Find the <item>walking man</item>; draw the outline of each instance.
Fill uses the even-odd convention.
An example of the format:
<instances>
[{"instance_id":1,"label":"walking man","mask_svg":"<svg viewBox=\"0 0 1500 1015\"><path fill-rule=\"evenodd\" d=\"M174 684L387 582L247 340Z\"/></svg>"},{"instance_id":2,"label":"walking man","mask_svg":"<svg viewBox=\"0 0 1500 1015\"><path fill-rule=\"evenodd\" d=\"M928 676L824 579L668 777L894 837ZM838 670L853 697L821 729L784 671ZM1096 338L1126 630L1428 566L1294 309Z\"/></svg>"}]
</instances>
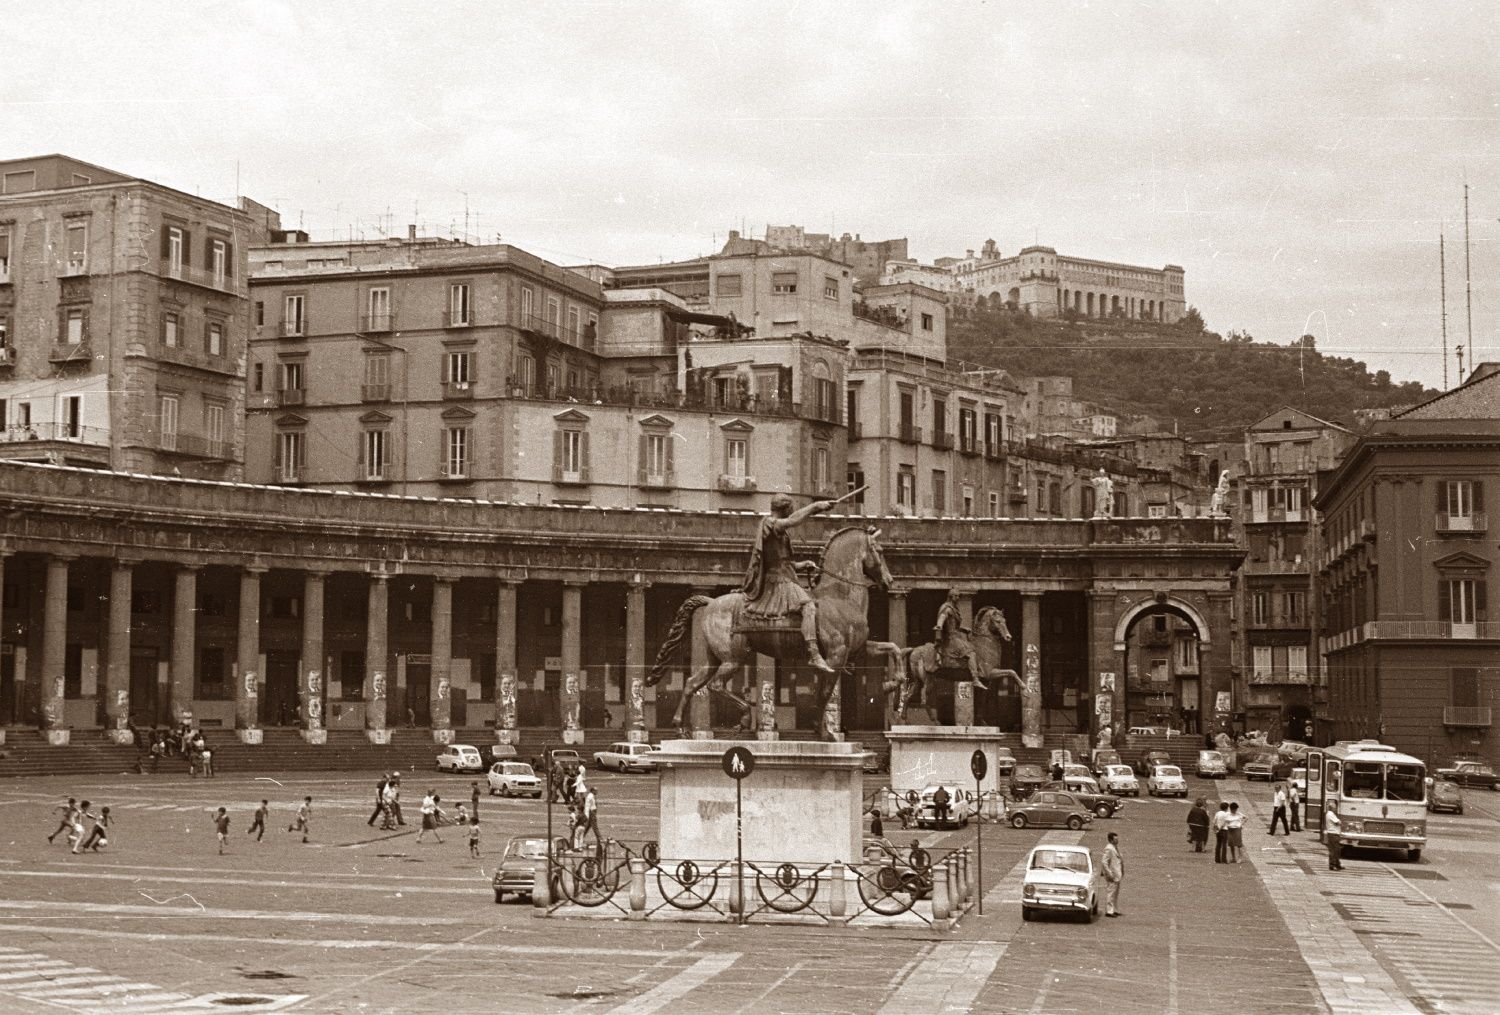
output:
<instances>
[{"instance_id":1,"label":"walking man","mask_svg":"<svg viewBox=\"0 0 1500 1015\"><path fill-rule=\"evenodd\" d=\"M254 813L252 822L246 834L256 834L256 841L262 841L265 830L265 823L268 816L268 801L263 799Z\"/></svg>"},{"instance_id":2,"label":"walking man","mask_svg":"<svg viewBox=\"0 0 1500 1015\"><path fill-rule=\"evenodd\" d=\"M1327 848L1328 862L1329 871L1342 871L1341 857L1342 849L1341 821L1336 811L1329 809L1324 812L1324 831Z\"/></svg>"},{"instance_id":3,"label":"walking man","mask_svg":"<svg viewBox=\"0 0 1500 1015\"><path fill-rule=\"evenodd\" d=\"M1124 874L1124 863L1118 847L1118 836L1116 832L1110 831L1107 837L1108 842L1103 852L1101 864L1105 882L1105 916L1110 917L1117 917L1121 915L1117 908L1120 888Z\"/></svg>"},{"instance_id":4,"label":"walking man","mask_svg":"<svg viewBox=\"0 0 1500 1015\"><path fill-rule=\"evenodd\" d=\"M474 821L477 822L479 813L479 805L481 796L480 787L478 781L471 781L471 815Z\"/></svg>"},{"instance_id":5,"label":"walking man","mask_svg":"<svg viewBox=\"0 0 1500 1015\"><path fill-rule=\"evenodd\" d=\"M397 825L405 825L400 803L400 796L401 776L400 771L392 772L390 783L387 789L388 807Z\"/></svg>"},{"instance_id":6,"label":"walking man","mask_svg":"<svg viewBox=\"0 0 1500 1015\"><path fill-rule=\"evenodd\" d=\"M1227 825L1229 818L1229 806L1227 802L1221 801L1218 809L1213 818L1212 825L1215 835L1215 863L1227 863L1227 854L1228 838Z\"/></svg>"},{"instance_id":7,"label":"walking man","mask_svg":"<svg viewBox=\"0 0 1500 1015\"><path fill-rule=\"evenodd\" d=\"M49 843L53 842L56 835L70 831L74 823L75 815L78 809L76 798L70 797L64 805L60 805L53 810L61 815L58 827L46 837Z\"/></svg>"},{"instance_id":8,"label":"walking man","mask_svg":"<svg viewBox=\"0 0 1500 1015\"><path fill-rule=\"evenodd\" d=\"M1301 832L1301 799L1299 790L1295 782L1289 782L1288 787L1288 803L1290 815L1290 831Z\"/></svg>"},{"instance_id":9,"label":"walking man","mask_svg":"<svg viewBox=\"0 0 1500 1015\"><path fill-rule=\"evenodd\" d=\"M1289 834L1290 830L1287 813L1287 795L1283 786L1278 784L1273 795L1272 801L1273 811L1270 827L1269 834L1275 835L1278 821L1281 823L1283 835Z\"/></svg>"},{"instance_id":10,"label":"walking man","mask_svg":"<svg viewBox=\"0 0 1500 1015\"><path fill-rule=\"evenodd\" d=\"M381 817L385 811L385 791L389 781L389 776L383 775L377 783L373 811L366 824L373 828L376 817Z\"/></svg>"},{"instance_id":11,"label":"walking man","mask_svg":"<svg viewBox=\"0 0 1500 1015\"><path fill-rule=\"evenodd\" d=\"M312 796L306 796L297 811L293 824L288 827L288 832L301 831L303 844L309 842L311 812L312 808Z\"/></svg>"}]
</instances>

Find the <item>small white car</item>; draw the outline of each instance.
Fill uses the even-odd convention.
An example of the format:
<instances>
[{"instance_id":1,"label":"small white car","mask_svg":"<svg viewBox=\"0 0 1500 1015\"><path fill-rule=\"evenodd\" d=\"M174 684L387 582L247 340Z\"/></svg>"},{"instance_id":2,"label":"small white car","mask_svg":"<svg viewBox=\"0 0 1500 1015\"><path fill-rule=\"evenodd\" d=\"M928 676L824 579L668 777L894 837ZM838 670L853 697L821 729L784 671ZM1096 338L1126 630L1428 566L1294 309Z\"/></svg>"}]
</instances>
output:
<instances>
[{"instance_id":1,"label":"small white car","mask_svg":"<svg viewBox=\"0 0 1500 1015\"><path fill-rule=\"evenodd\" d=\"M658 749L648 743L616 742L605 749L594 754L595 765L601 770L613 769L621 772L634 771L641 772L653 770L655 763L652 753Z\"/></svg>"},{"instance_id":2,"label":"small white car","mask_svg":"<svg viewBox=\"0 0 1500 1015\"><path fill-rule=\"evenodd\" d=\"M470 745L457 744L446 747L436 758L437 771L466 772L480 772L484 770L484 764L478 749Z\"/></svg>"},{"instance_id":3,"label":"small white car","mask_svg":"<svg viewBox=\"0 0 1500 1015\"><path fill-rule=\"evenodd\" d=\"M1076 763L1065 763L1063 766L1063 776L1064 780L1082 779L1093 781L1093 774L1090 770L1087 765Z\"/></svg>"},{"instance_id":4,"label":"small white car","mask_svg":"<svg viewBox=\"0 0 1500 1015\"><path fill-rule=\"evenodd\" d=\"M1206 749L1198 751L1197 776L1204 778L1222 778L1228 776L1228 763L1223 753L1217 750Z\"/></svg>"},{"instance_id":5,"label":"small white car","mask_svg":"<svg viewBox=\"0 0 1500 1015\"><path fill-rule=\"evenodd\" d=\"M1127 795L1137 797L1140 793L1140 784L1133 770L1129 765L1121 764L1108 764L1100 781L1105 792L1121 796Z\"/></svg>"},{"instance_id":6,"label":"small white car","mask_svg":"<svg viewBox=\"0 0 1500 1015\"><path fill-rule=\"evenodd\" d=\"M1147 781L1147 792L1153 796L1187 796L1187 785L1179 767L1172 765L1157 765L1153 770Z\"/></svg>"},{"instance_id":7,"label":"small white car","mask_svg":"<svg viewBox=\"0 0 1500 1015\"><path fill-rule=\"evenodd\" d=\"M1289 779L1290 783L1297 788L1300 797L1305 798L1307 794L1307 769L1304 767L1294 767L1291 772Z\"/></svg>"},{"instance_id":8,"label":"small white car","mask_svg":"<svg viewBox=\"0 0 1500 1015\"><path fill-rule=\"evenodd\" d=\"M1088 848L1077 845L1044 845L1034 847L1027 859L1023 880L1021 901L1023 920L1030 921L1038 911L1081 913L1086 921L1092 921L1098 910L1098 873Z\"/></svg>"},{"instance_id":9,"label":"small white car","mask_svg":"<svg viewBox=\"0 0 1500 1015\"><path fill-rule=\"evenodd\" d=\"M535 773L529 763L516 761L497 761L491 767L487 775L487 781L490 795L506 796L529 796L540 799L543 791L542 781Z\"/></svg>"}]
</instances>

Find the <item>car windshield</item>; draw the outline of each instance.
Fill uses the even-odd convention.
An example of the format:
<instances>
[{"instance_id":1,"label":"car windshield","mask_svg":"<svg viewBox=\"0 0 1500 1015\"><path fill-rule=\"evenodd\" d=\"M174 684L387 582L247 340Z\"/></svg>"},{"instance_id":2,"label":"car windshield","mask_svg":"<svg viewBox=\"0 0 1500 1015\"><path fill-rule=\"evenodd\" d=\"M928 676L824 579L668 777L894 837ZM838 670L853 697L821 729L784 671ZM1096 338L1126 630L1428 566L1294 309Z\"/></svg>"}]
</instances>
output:
<instances>
[{"instance_id":1,"label":"car windshield","mask_svg":"<svg viewBox=\"0 0 1500 1015\"><path fill-rule=\"evenodd\" d=\"M1133 772L1128 766L1120 765L1109 765L1107 774L1111 777L1123 778L1128 777L1133 777Z\"/></svg>"},{"instance_id":2,"label":"car windshield","mask_svg":"<svg viewBox=\"0 0 1500 1015\"><path fill-rule=\"evenodd\" d=\"M1090 870L1090 860L1088 854L1077 851L1051 850L1039 850L1032 855L1031 870L1062 870L1086 873Z\"/></svg>"},{"instance_id":3,"label":"car windshield","mask_svg":"<svg viewBox=\"0 0 1500 1015\"><path fill-rule=\"evenodd\" d=\"M1023 778L1040 779L1042 774L1040 767L1033 764L1018 765L1015 771L1016 778Z\"/></svg>"},{"instance_id":4,"label":"car windshield","mask_svg":"<svg viewBox=\"0 0 1500 1015\"><path fill-rule=\"evenodd\" d=\"M1169 778L1182 776L1179 768L1174 766L1158 766L1156 772L1159 777L1165 777Z\"/></svg>"},{"instance_id":5,"label":"car windshield","mask_svg":"<svg viewBox=\"0 0 1500 1015\"><path fill-rule=\"evenodd\" d=\"M508 844L505 855L511 857L541 858L547 855L547 840L542 838L514 839Z\"/></svg>"},{"instance_id":6,"label":"car windshield","mask_svg":"<svg viewBox=\"0 0 1500 1015\"><path fill-rule=\"evenodd\" d=\"M529 764L520 762L508 762L498 766L504 775L530 776L535 776Z\"/></svg>"}]
</instances>

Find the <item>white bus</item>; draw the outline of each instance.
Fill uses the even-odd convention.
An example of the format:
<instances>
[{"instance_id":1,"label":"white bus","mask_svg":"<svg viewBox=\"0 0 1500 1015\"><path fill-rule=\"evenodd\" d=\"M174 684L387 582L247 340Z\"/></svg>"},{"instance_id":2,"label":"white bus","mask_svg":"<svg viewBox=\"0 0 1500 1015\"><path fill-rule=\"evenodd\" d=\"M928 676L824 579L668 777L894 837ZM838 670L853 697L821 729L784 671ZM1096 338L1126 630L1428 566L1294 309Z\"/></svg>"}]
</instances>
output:
<instances>
[{"instance_id":1,"label":"white bus","mask_svg":"<svg viewBox=\"0 0 1500 1015\"><path fill-rule=\"evenodd\" d=\"M1307 777L1308 827L1322 835L1324 812L1333 811L1339 815L1344 845L1406 850L1408 859L1417 861L1426 842L1426 764L1374 739L1355 741L1341 741L1328 748L1309 750L1307 757Z\"/></svg>"}]
</instances>

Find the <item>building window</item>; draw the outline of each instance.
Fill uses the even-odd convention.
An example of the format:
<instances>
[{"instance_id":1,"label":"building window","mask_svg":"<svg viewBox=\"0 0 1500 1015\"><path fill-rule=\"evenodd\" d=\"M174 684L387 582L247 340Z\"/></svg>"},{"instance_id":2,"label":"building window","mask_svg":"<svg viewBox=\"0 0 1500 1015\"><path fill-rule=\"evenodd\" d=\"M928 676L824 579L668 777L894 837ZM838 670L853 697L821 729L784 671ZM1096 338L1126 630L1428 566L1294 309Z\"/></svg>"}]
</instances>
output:
<instances>
[{"instance_id":1,"label":"building window","mask_svg":"<svg viewBox=\"0 0 1500 1015\"><path fill-rule=\"evenodd\" d=\"M948 435L946 419L946 400L936 397L933 402L933 442L936 447L940 440Z\"/></svg>"},{"instance_id":2,"label":"building window","mask_svg":"<svg viewBox=\"0 0 1500 1015\"><path fill-rule=\"evenodd\" d=\"M466 283L456 283L449 286L449 326L466 326L472 323L471 318L471 286Z\"/></svg>"},{"instance_id":3,"label":"building window","mask_svg":"<svg viewBox=\"0 0 1500 1015\"><path fill-rule=\"evenodd\" d=\"M1439 620L1458 625L1471 625L1486 619L1487 606L1486 599L1486 582L1481 579L1447 579L1440 583L1439 596Z\"/></svg>"},{"instance_id":4,"label":"building window","mask_svg":"<svg viewBox=\"0 0 1500 1015\"><path fill-rule=\"evenodd\" d=\"M162 341L164 346L170 348L176 348L179 344L180 316L175 312L165 312L163 316Z\"/></svg>"},{"instance_id":5,"label":"building window","mask_svg":"<svg viewBox=\"0 0 1500 1015\"><path fill-rule=\"evenodd\" d=\"M206 325L206 345L207 353L212 356L222 356L224 352L223 343L223 335L224 329L222 323L210 321Z\"/></svg>"},{"instance_id":6,"label":"building window","mask_svg":"<svg viewBox=\"0 0 1500 1015\"><path fill-rule=\"evenodd\" d=\"M830 458L830 452L828 446L820 444L813 447L812 455L812 483L814 492L819 495L831 491Z\"/></svg>"},{"instance_id":7,"label":"building window","mask_svg":"<svg viewBox=\"0 0 1500 1015\"><path fill-rule=\"evenodd\" d=\"M372 428L364 430L361 437L360 458L362 469L362 479L375 481L386 479L389 464L388 441L388 431L383 428Z\"/></svg>"},{"instance_id":8,"label":"building window","mask_svg":"<svg viewBox=\"0 0 1500 1015\"><path fill-rule=\"evenodd\" d=\"M177 446L179 415L179 398L174 395L164 395L159 397L159 421L160 445L165 450L175 450Z\"/></svg>"},{"instance_id":9,"label":"building window","mask_svg":"<svg viewBox=\"0 0 1500 1015\"><path fill-rule=\"evenodd\" d=\"M168 226L167 231L167 248L166 252L168 271L173 277L181 277L184 265L184 255L186 242L184 230L176 226Z\"/></svg>"},{"instance_id":10,"label":"building window","mask_svg":"<svg viewBox=\"0 0 1500 1015\"><path fill-rule=\"evenodd\" d=\"M742 276L738 274L721 274L715 277L715 295L722 297L738 297L742 295Z\"/></svg>"},{"instance_id":11,"label":"building window","mask_svg":"<svg viewBox=\"0 0 1500 1015\"><path fill-rule=\"evenodd\" d=\"M533 392L536 381L535 359L529 355L520 355L519 360L519 376L518 381L523 394L529 394Z\"/></svg>"},{"instance_id":12,"label":"building window","mask_svg":"<svg viewBox=\"0 0 1500 1015\"><path fill-rule=\"evenodd\" d=\"M225 405L210 402L204 406L204 424L205 436L210 445L211 452L217 455L222 454L222 449L225 439Z\"/></svg>"},{"instance_id":13,"label":"building window","mask_svg":"<svg viewBox=\"0 0 1500 1015\"><path fill-rule=\"evenodd\" d=\"M258 327L264 326L265 322L265 306L264 301L256 300L253 306L253 317L254 325Z\"/></svg>"},{"instance_id":14,"label":"building window","mask_svg":"<svg viewBox=\"0 0 1500 1015\"><path fill-rule=\"evenodd\" d=\"M915 474L911 468L902 466L897 472L896 501L898 509L908 514L915 514Z\"/></svg>"},{"instance_id":15,"label":"building window","mask_svg":"<svg viewBox=\"0 0 1500 1015\"><path fill-rule=\"evenodd\" d=\"M1484 531L1485 527L1481 522L1483 509L1483 483L1479 481L1447 481L1438 483L1438 528L1443 531Z\"/></svg>"},{"instance_id":16,"label":"building window","mask_svg":"<svg viewBox=\"0 0 1500 1015\"><path fill-rule=\"evenodd\" d=\"M303 364L299 361L286 361L279 364L280 378L279 390L300 392L303 388Z\"/></svg>"},{"instance_id":17,"label":"building window","mask_svg":"<svg viewBox=\"0 0 1500 1015\"><path fill-rule=\"evenodd\" d=\"M726 440L726 475L736 479L743 479L750 475L748 463L749 451L749 439L744 437L731 437Z\"/></svg>"},{"instance_id":18,"label":"building window","mask_svg":"<svg viewBox=\"0 0 1500 1015\"><path fill-rule=\"evenodd\" d=\"M77 306L64 310L64 338L65 344L74 346L82 344L86 337L86 318L85 311Z\"/></svg>"},{"instance_id":19,"label":"building window","mask_svg":"<svg viewBox=\"0 0 1500 1015\"><path fill-rule=\"evenodd\" d=\"M1046 491L1047 493L1046 480L1039 476L1036 481L1035 494L1035 499L1036 511L1044 514L1047 510Z\"/></svg>"},{"instance_id":20,"label":"building window","mask_svg":"<svg viewBox=\"0 0 1500 1015\"><path fill-rule=\"evenodd\" d=\"M66 395L61 397L60 410L63 436L68 439L77 439L81 437L82 423L81 425L83 396L79 395Z\"/></svg>"},{"instance_id":21,"label":"building window","mask_svg":"<svg viewBox=\"0 0 1500 1015\"><path fill-rule=\"evenodd\" d=\"M1049 504L1051 513L1060 515L1062 510L1061 485L1059 481L1054 480L1050 483L1049 490Z\"/></svg>"},{"instance_id":22,"label":"building window","mask_svg":"<svg viewBox=\"0 0 1500 1015\"><path fill-rule=\"evenodd\" d=\"M827 378L819 377L816 382L817 418L832 422L837 422L837 388L835 382Z\"/></svg>"},{"instance_id":23,"label":"building window","mask_svg":"<svg viewBox=\"0 0 1500 1015\"><path fill-rule=\"evenodd\" d=\"M470 470L470 428L463 426L445 427L443 444L444 452L442 474L449 478L467 478Z\"/></svg>"},{"instance_id":24,"label":"building window","mask_svg":"<svg viewBox=\"0 0 1500 1015\"><path fill-rule=\"evenodd\" d=\"M1270 611L1269 594L1264 592L1254 592L1252 596L1252 615L1253 623L1257 625L1267 625L1270 621Z\"/></svg>"},{"instance_id":25,"label":"building window","mask_svg":"<svg viewBox=\"0 0 1500 1015\"><path fill-rule=\"evenodd\" d=\"M229 245L222 239L211 239L210 244L210 266L214 284L222 287L228 277L232 277L229 262Z\"/></svg>"},{"instance_id":26,"label":"building window","mask_svg":"<svg viewBox=\"0 0 1500 1015\"><path fill-rule=\"evenodd\" d=\"M846 391L846 424L849 430L849 439L856 439L860 438L859 429L859 419L857 410L858 404L858 386L849 386Z\"/></svg>"},{"instance_id":27,"label":"building window","mask_svg":"<svg viewBox=\"0 0 1500 1015\"><path fill-rule=\"evenodd\" d=\"M798 276L796 272L772 272L772 294L796 294L798 286Z\"/></svg>"},{"instance_id":28,"label":"building window","mask_svg":"<svg viewBox=\"0 0 1500 1015\"><path fill-rule=\"evenodd\" d=\"M29 191L36 189L35 176L35 170L6 172L0 180L0 193L11 194Z\"/></svg>"},{"instance_id":29,"label":"building window","mask_svg":"<svg viewBox=\"0 0 1500 1015\"><path fill-rule=\"evenodd\" d=\"M865 503L865 475L862 469L854 466L846 470L846 493L855 493L850 501L856 510L863 514Z\"/></svg>"},{"instance_id":30,"label":"building window","mask_svg":"<svg viewBox=\"0 0 1500 1015\"><path fill-rule=\"evenodd\" d=\"M567 340L570 344L579 345L581 340L580 318L579 309L570 307L567 312Z\"/></svg>"},{"instance_id":31,"label":"building window","mask_svg":"<svg viewBox=\"0 0 1500 1015\"><path fill-rule=\"evenodd\" d=\"M256 392L264 392L264 364L258 362L253 365L252 377L253 389Z\"/></svg>"},{"instance_id":32,"label":"building window","mask_svg":"<svg viewBox=\"0 0 1500 1015\"><path fill-rule=\"evenodd\" d=\"M946 500L946 471L934 469L931 475L932 499L933 512L938 515L944 515L947 509Z\"/></svg>"},{"instance_id":33,"label":"building window","mask_svg":"<svg viewBox=\"0 0 1500 1015\"><path fill-rule=\"evenodd\" d=\"M366 386L384 389L389 385L390 367L390 356L387 352L367 354L365 360L364 382Z\"/></svg>"},{"instance_id":34,"label":"building window","mask_svg":"<svg viewBox=\"0 0 1500 1015\"><path fill-rule=\"evenodd\" d=\"M988 507L988 515L992 518L997 518L1001 517L1001 499L999 491L989 491L987 495Z\"/></svg>"},{"instance_id":35,"label":"building window","mask_svg":"<svg viewBox=\"0 0 1500 1015\"><path fill-rule=\"evenodd\" d=\"M205 700L224 700L231 696L227 693L225 657L224 650L221 646L202 646L199 652L199 667L197 677L196 697Z\"/></svg>"},{"instance_id":36,"label":"building window","mask_svg":"<svg viewBox=\"0 0 1500 1015\"><path fill-rule=\"evenodd\" d=\"M927 313L922 313L920 316L921 329L924 331L932 331L934 327L934 315Z\"/></svg>"},{"instance_id":37,"label":"building window","mask_svg":"<svg viewBox=\"0 0 1500 1015\"><path fill-rule=\"evenodd\" d=\"M301 336L305 334L306 323L305 306L305 295L287 295L284 300L283 329L284 334L288 336Z\"/></svg>"},{"instance_id":38,"label":"building window","mask_svg":"<svg viewBox=\"0 0 1500 1015\"><path fill-rule=\"evenodd\" d=\"M0 228L0 280L8 280L10 271L11 237L9 230Z\"/></svg>"},{"instance_id":39,"label":"building window","mask_svg":"<svg viewBox=\"0 0 1500 1015\"><path fill-rule=\"evenodd\" d=\"M839 283L837 278L833 277L825 277L824 295L826 299L835 300L839 299Z\"/></svg>"},{"instance_id":40,"label":"building window","mask_svg":"<svg viewBox=\"0 0 1500 1015\"><path fill-rule=\"evenodd\" d=\"M471 375L472 353L467 351L449 351L445 357L445 366L444 383L467 386L471 381Z\"/></svg>"},{"instance_id":41,"label":"building window","mask_svg":"<svg viewBox=\"0 0 1500 1015\"><path fill-rule=\"evenodd\" d=\"M670 432L654 432L641 435L640 444L641 474L647 483L659 483L666 482L673 472L673 454L672 441Z\"/></svg>"},{"instance_id":42,"label":"building window","mask_svg":"<svg viewBox=\"0 0 1500 1015\"><path fill-rule=\"evenodd\" d=\"M976 410L969 408L961 408L959 414L959 437L961 450L972 453L977 447L977 415Z\"/></svg>"},{"instance_id":43,"label":"building window","mask_svg":"<svg viewBox=\"0 0 1500 1015\"><path fill-rule=\"evenodd\" d=\"M375 287L368 290L367 295L367 318L365 324L365 330L381 332L390 330L391 324L391 306L390 289L386 287Z\"/></svg>"},{"instance_id":44,"label":"building window","mask_svg":"<svg viewBox=\"0 0 1500 1015\"><path fill-rule=\"evenodd\" d=\"M1287 671L1289 676L1296 677L1307 677L1309 673L1308 666L1308 647L1304 645L1292 645L1287 647Z\"/></svg>"},{"instance_id":45,"label":"building window","mask_svg":"<svg viewBox=\"0 0 1500 1015\"><path fill-rule=\"evenodd\" d=\"M1300 626L1305 620L1305 601L1306 593L1299 591L1288 591L1284 595L1285 622L1290 626Z\"/></svg>"},{"instance_id":46,"label":"building window","mask_svg":"<svg viewBox=\"0 0 1500 1015\"><path fill-rule=\"evenodd\" d=\"M1252 674L1253 678L1269 678L1273 672L1272 646L1252 646L1253 670Z\"/></svg>"},{"instance_id":47,"label":"building window","mask_svg":"<svg viewBox=\"0 0 1500 1015\"><path fill-rule=\"evenodd\" d=\"M962 517L973 517L974 513L974 491L971 486L965 485L962 490Z\"/></svg>"},{"instance_id":48,"label":"building window","mask_svg":"<svg viewBox=\"0 0 1500 1015\"><path fill-rule=\"evenodd\" d=\"M554 462L555 481L565 483L587 483L589 479L589 435L586 430L578 428L567 428L555 431Z\"/></svg>"},{"instance_id":49,"label":"building window","mask_svg":"<svg viewBox=\"0 0 1500 1015\"><path fill-rule=\"evenodd\" d=\"M87 268L88 226L86 222L69 222L66 227L65 247L66 251L66 265L68 274L80 274L85 272Z\"/></svg>"},{"instance_id":50,"label":"building window","mask_svg":"<svg viewBox=\"0 0 1500 1015\"><path fill-rule=\"evenodd\" d=\"M561 315L560 302L555 298L549 296L546 301L547 313L547 321L552 327L550 333L555 337L557 337L556 333L560 325Z\"/></svg>"}]
</instances>

